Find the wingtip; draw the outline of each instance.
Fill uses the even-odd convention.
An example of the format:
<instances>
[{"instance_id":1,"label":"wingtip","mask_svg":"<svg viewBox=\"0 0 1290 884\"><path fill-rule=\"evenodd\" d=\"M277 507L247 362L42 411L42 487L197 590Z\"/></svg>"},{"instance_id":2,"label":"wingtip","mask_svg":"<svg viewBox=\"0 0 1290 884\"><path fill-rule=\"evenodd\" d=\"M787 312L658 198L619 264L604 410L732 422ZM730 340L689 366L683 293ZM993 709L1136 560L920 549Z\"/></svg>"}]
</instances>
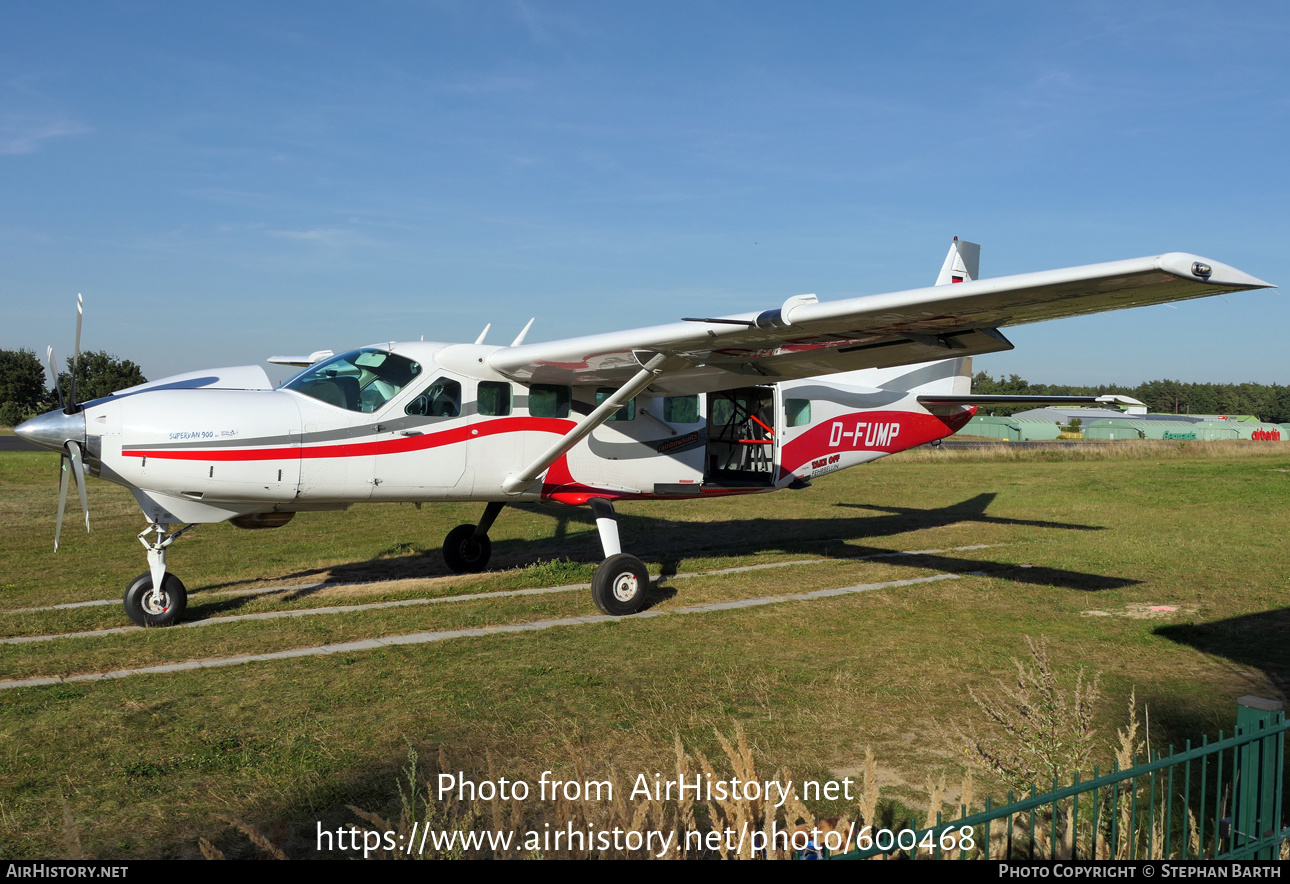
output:
<instances>
[{"instance_id":1,"label":"wingtip","mask_svg":"<svg viewBox=\"0 0 1290 884\"><path fill-rule=\"evenodd\" d=\"M1274 284L1267 282L1229 265L1189 253L1174 252L1161 255L1157 260L1157 267L1184 279L1201 280L1235 290L1269 288L1277 288Z\"/></svg>"}]
</instances>

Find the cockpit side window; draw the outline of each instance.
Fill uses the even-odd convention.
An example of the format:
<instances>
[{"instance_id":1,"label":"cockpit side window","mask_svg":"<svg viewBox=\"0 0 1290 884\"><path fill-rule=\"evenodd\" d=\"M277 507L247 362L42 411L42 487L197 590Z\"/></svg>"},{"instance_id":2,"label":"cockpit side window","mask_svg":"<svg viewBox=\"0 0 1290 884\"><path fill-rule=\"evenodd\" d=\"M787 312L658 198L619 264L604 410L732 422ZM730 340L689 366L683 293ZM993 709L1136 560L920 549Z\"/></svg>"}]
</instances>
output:
<instances>
[{"instance_id":1,"label":"cockpit side window","mask_svg":"<svg viewBox=\"0 0 1290 884\"><path fill-rule=\"evenodd\" d=\"M440 377L407 405L404 413L415 416L438 417L458 417L461 412L461 385L456 381Z\"/></svg>"},{"instance_id":2,"label":"cockpit side window","mask_svg":"<svg viewBox=\"0 0 1290 884\"><path fill-rule=\"evenodd\" d=\"M311 367L284 385L284 389L290 389L336 407L356 412L371 413L379 409L422 373L420 364L397 354L370 348L350 352Z\"/></svg>"}]
</instances>

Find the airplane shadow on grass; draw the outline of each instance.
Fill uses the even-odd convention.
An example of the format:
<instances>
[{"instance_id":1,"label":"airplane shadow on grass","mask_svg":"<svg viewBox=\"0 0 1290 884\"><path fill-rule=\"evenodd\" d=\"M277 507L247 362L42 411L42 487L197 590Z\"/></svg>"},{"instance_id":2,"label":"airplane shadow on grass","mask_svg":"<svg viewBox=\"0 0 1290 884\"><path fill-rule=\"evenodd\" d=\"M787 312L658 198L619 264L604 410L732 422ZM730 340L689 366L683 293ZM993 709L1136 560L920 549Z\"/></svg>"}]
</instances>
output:
<instances>
[{"instance_id":1,"label":"airplane shadow on grass","mask_svg":"<svg viewBox=\"0 0 1290 884\"><path fill-rule=\"evenodd\" d=\"M1238 665L1262 671L1272 687L1237 688L1240 693L1256 693L1268 699L1286 699L1290 694L1290 645L1284 639L1290 632L1290 611L1289 607L1204 623L1180 623L1157 626L1153 634L1213 657L1219 657ZM1158 752L1183 748L1189 739L1194 747L1205 737L1216 740L1221 730L1227 737L1233 734L1237 713L1235 701L1228 705L1198 704L1185 694L1181 696L1175 691L1158 692L1149 685L1134 688L1138 709L1147 709L1152 747ZM1286 770L1286 784L1290 786L1290 770ZM1233 692L1228 694L1233 702L1238 694Z\"/></svg>"},{"instance_id":2,"label":"airplane shadow on grass","mask_svg":"<svg viewBox=\"0 0 1290 884\"><path fill-rule=\"evenodd\" d=\"M1262 670L1283 698L1290 696L1290 644L1285 640L1290 633L1290 607L1205 623L1165 625L1155 628L1155 634L1210 655L1222 657L1234 663Z\"/></svg>"},{"instance_id":3,"label":"airplane shadow on grass","mask_svg":"<svg viewBox=\"0 0 1290 884\"><path fill-rule=\"evenodd\" d=\"M942 508L885 507L842 503L838 508L871 510L882 515L792 519L748 519L701 522L677 521L632 513L619 515L619 528L624 548L647 562L661 565L661 575L651 594L651 604L676 592L658 584L677 574L681 562L704 552L725 553L785 552L839 560L875 557L886 563L945 572L980 572L1017 583L1092 592L1131 586L1140 581L1113 576L960 557L944 553L902 554L890 548L853 545L856 540L903 535L910 532L972 522L1077 531L1099 531L1099 526L989 516L985 512L997 495L987 492ZM559 509L522 503L518 509L555 518L554 532L549 540L494 540L490 571L518 567L542 560L563 559L582 564L599 564L603 555L591 512L583 507ZM324 577L328 584L369 582L444 576L449 574L438 548L318 569L302 570L283 576L283 581ZM206 615L245 606L250 599L237 597L202 606ZM287 599L299 599L318 591L316 587L291 593ZM581 528L570 537L570 526ZM220 586L200 587L208 592Z\"/></svg>"}]
</instances>

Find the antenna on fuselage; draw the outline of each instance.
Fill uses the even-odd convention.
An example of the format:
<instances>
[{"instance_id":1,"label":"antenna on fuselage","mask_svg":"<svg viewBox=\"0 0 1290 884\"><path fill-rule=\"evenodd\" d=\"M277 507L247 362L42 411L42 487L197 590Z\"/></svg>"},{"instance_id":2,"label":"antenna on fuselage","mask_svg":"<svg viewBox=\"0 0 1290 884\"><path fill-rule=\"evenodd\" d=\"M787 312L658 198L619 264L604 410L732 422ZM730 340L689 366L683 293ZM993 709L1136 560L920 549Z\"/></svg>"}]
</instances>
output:
<instances>
[{"instance_id":1,"label":"antenna on fuselage","mask_svg":"<svg viewBox=\"0 0 1290 884\"><path fill-rule=\"evenodd\" d=\"M482 345L491 327L491 323L488 323L478 336L474 343L477 345Z\"/></svg>"},{"instance_id":2,"label":"antenna on fuselage","mask_svg":"<svg viewBox=\"0 0 1290 884\"><path fill-rule=\"evenodd\" d=\"M534 322L535 321L535 317L530 319L519 334L514 340L510 346L513 347L517 347L522 343Z\"/></svg>"}]
</instances>

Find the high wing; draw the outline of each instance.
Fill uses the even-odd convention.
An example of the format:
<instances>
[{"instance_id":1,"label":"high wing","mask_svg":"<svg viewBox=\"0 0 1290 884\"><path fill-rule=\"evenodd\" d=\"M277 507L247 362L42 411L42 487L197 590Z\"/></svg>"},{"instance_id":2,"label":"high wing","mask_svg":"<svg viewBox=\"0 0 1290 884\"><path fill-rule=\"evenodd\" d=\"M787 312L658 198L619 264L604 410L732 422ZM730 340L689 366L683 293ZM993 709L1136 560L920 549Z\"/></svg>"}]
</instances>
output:
<instances>
[{"instance_id":1,"label":"high wing","mask_svg":"<svg viewBox=\"0 0 1290 884\"><path fill-rule=\"evenodd\" d=\"M1229 266L1183 252L824 302L811 295L794 296L777 309L723 317L688 320L665 325L498 349L487 359L493 370L522 383L622 385L657 353L680 358L680 367L669 369L650 386L659 392L696 393L874 367L886 367L1012 349L1012 344L998 331L1000 327L1275 286Z\"/></svg>"}]
</instances>

